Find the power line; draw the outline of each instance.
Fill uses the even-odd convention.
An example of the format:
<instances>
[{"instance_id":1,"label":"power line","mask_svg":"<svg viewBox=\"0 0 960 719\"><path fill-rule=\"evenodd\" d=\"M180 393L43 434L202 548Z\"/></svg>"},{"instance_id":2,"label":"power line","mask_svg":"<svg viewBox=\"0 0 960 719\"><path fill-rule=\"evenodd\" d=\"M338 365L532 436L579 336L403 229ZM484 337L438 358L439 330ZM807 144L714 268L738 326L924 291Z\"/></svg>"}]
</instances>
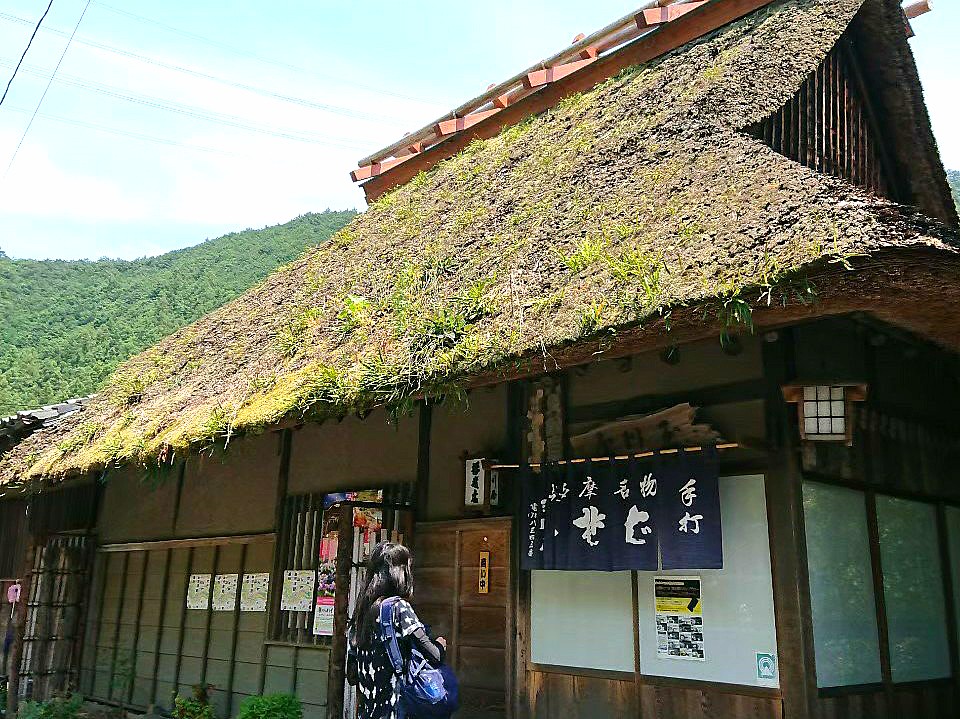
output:
<instances>
[{"instance_id":1,"label":"power line","mask_svg":"<svg viewBox=\"0 0 960 719\"><path fill-rule=\"evenodd\" d=\"M173 64L93 40L81 38L76 39L77 43L98 49L166 69L190 75L254 93L316 109L366 120L381 121L385 119L394 122L400 121L396 118L369 113L365 113L338 106L311 101L306 99L274 92L274 91L223 78L189 67ZM0 19L23 24L29 23L24 18L0 12ZM67 37L65 32L51 28L43 28L47 32Z\"/></svg>"},{"instance_id":2,"label":"power line","mask_svg":"<svg viewBox=\"0 0 960 719\"><path fill-rule=\"evenodd\" d=\"M267 57L251 51L201 35L110 5L99 0L94 0L96 5L108 11L134 20L143 23L159 27L173 33L246 57L271 65L351 86L378 94L391 96L431 105L438 105L439 103L427 99L395 92L390 90L348 80L341 77L319 73L308 68Z\"/></svg>"},{"instance_id":3,"label":"power line","mask_svg":"<svg viewBox=\"0 0 960 719\"><path fill-rule=\"evenodd\" d=\"M241 153L188 143L183 143L169 139L130 131L95 123L48 113L40 112L36 117L79 127L168 146L236 157L254 157L248 154ZM7 106L8 111L26 114L31 113L29 109L12 106Z\"/></svg>"},{"instance_id":4,"label":"power line","mask_svg":"<svg viewBox=\"0 0 960 719\"><path fill-rule=\"evenodd\" d=\"M69 38L39 101L23 134L4 173L4 179L7 176L32 125L61 65L92 0L87 0L82 12L78 19L73 31Z\"/></svg>"},{"instance_id":5,"label":"power line","mask_svg":"<svg viewBox=\"0 0 960 719\"><path fill-rule=\"evenodd\" d=\"M82 36L75 41L83 45L115 54L169 70L183 73L229 86L293 103L355 118L378 121L387 120L400 123L398 118L363 112L275 92L271 90L227 79L193 68L167 62ZM21 24L31 24L27 19L7 13L0 12L0 19ZM51 28L43 28L45 32L66 36L65 32ZM290 67L314 75L318 74L302 68ZM397 94L379 90L370 90L379 94ZM437 105L424 100L417 100L422 103ZM324 78L338 80L324 75L319 75ZM344 80L345 84L352 84Z\"/></svg>"},{"instance_id":6,"label":"power line","mask_svg":"<svg viewBox=\"0 0 960 719\"><path fill-rule=\"evenodd\" d=\"M132 103L154 108L221 125L272 136L307 143L319 144L354 150L366 147L366 141L360 139L331 136L291 129L264 125L236 115L216 112L204 108L170 101L154 96L134 93L118 87L94 82L73 75L61 74L54 80L59 84L86 90ZM47 77L50 71L47 69L28 65L23 68L24 73L40 77ZM0 60L0 66L13 64L7 61Z\"/></svg>"},{"instance_id":7,"label":"power line","mask_svg":"<svg viewBox=\"0 0 960 719\"><path fill-rule=\"evenodd\" d=\"M3 94L0 98L0 106L5 99L25 57L44 20L52 7L53 0L50 0L44 12L33 31L25 49L22 54L7 84Z\"/></svg>"}]
</instances>

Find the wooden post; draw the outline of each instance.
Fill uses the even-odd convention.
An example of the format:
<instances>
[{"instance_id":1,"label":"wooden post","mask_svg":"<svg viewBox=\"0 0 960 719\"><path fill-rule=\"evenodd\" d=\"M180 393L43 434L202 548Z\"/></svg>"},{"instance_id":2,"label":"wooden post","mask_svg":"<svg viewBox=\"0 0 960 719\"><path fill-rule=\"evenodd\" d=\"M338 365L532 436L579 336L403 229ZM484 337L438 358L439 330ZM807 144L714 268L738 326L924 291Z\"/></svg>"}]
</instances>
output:
<instances>
[{"instance_id":1,"label":"wooden post","mask_svg":"<svg viewBox=\"0 0 960 719\"><path fill-rule=\"evenodd\" d=\"M327 719L341 719L343 712L344 683L346 675L347 632L348 607L353 549L353 505L344 502L340 507L340 514L338 524L338 548L336 562L334 632L332 639L328 677L327 702Z\"/></svg>"},{"instance_id":2,"label":"wooden post","mask_svg":"<svg viewBox=\"0 0 960 719\"><path fill-rule=\"evenodd\" d=\"M794 378L793 334L789 328L780 331L778 341L763 343L764 370L767 387L766 410L767 442L770 447L769 468L765 478L765 483L779 663L780 683L784 713L788 717L814 716L817 693L810 600L809 596L802 498L802 480L798 450L796 446L797 429L782 395L782 385Z\"/></svg>"},{"instance_id":3,"label":"wooden post","mask_svg":"<svg viewBox=\"0 0 960 719\"><path fill-rule=\"evenodd\" d=\"M13 618L14 636L10 651L8 663L8 687L6 717L15 717L18 707L20 688L20 668L25 627L28 613L27 602L30 593L32 577L32 559L39 541L30 534L26 543L26 549L19 574L22 578L20 600L16 607Z\"/></svg>"},{"instance_id":4,"label":"wooden post","mask_svg":"<svg viewBox=\"0 0 960 719\"><path fill-rule=\"evenodd\" d=\"M427 517L429 494L430 464L430 443L432 423L432 405L427 399L420 405L419 420L417 468L416 485L416 519L423 522Z\"/></svg>"}]
</instances>

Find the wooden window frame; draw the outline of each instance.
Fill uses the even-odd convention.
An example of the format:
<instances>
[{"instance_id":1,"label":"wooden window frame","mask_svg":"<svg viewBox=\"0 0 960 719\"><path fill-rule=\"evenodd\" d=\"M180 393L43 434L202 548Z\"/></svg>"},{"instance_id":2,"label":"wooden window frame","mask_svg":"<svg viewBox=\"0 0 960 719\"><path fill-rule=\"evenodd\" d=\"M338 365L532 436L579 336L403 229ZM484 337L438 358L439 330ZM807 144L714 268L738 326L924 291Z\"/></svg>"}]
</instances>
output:
<instances>
[{"instance_id":1,"label":"wooden window frame","mask_svg":"<svg viewBox=\"0 0 960 719\"><path fill-rule=\"evenodd\" d=\"M952 580L953 576L949 552L946 518L946 508L950 506L960 508L960 501L922 493L888 490L879 491L868 483L841 479L804 471L802 481L846 488L863 493L867 524L869 549L874 590L879 655L882 681L866 684L817 687L817 696L825 698L842 696L872 694L882 691L887 692L949 684L953 684L960 675L958 652L958 631ZM950 658L949 675L925 680L897 682L892 679L887 615L883 581L883 570L881 561L876 504L877 496L889 497L924 503L935 509L937 520L937 538L945 613L945 620ZM809 580L805 589L809 597Z\"/></svg>"}]
</instances>

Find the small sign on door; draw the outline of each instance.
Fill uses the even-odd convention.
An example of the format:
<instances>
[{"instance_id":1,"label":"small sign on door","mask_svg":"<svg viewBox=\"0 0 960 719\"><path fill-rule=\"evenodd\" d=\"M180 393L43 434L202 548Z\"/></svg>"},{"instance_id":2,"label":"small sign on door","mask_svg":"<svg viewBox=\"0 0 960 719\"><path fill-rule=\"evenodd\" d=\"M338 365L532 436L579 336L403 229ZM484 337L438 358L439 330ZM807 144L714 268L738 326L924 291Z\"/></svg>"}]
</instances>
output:
<instances>
[{"instance_id":1,"label":"small sign on door","mask_svg":"<svg viewBox=\"0 0 960 719\"><path fill-rule=\"evenodd\" d=\"M489 594L489 575L490 555L490 551L480 551L479 556L479 568L478 591L481 594Z\"/></svg>"}]
</instances>

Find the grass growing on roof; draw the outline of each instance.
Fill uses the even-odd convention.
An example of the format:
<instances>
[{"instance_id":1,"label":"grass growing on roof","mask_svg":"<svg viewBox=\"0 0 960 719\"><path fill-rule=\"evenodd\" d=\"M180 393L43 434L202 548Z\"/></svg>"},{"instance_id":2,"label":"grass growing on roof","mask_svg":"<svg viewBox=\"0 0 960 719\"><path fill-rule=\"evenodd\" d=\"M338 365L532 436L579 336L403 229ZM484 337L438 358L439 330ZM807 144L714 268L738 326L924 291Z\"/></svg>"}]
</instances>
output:
<instances>
[{"instance_id":1,"label":"grass growing on roof","mask_svg":"<svg viewBox=\"0 0 960 719\"><path fill-rule=\"evenodd\" d=\"M751 331L754 307L814 299L816 291L806 272L812 264L851 259L879 248L889 237L875 200L781 158L738 131L728 110L748 103L748 115L779 108L779 89L766 96L743 78L756 76L770 49L784 44L784 26L766 17L745 20L648 66L633 68L468 148L384 195L325 246L310 251L243 296L127 363L82 414L99 428L93 433L74 423L61 448L43 448L31 463L34 474L53 474L122 462L152 463L168 447L176 453L225 441L237 432L256 432L288 418L322 418L384 406L405 408L413 398L451 393L475 374L515 368L520 361L571 343L597 339L602 350L627 326L668 326L674 311L693 306L719 335ZM825 54L852 15L853 3L843 0L846 16L831 1L805 0L823 13L801 13L796 36ZM811 69L803 65L794 72L802 82ZM816 63L816 52L801 62Z\"/></svg>"}]
</instances>

